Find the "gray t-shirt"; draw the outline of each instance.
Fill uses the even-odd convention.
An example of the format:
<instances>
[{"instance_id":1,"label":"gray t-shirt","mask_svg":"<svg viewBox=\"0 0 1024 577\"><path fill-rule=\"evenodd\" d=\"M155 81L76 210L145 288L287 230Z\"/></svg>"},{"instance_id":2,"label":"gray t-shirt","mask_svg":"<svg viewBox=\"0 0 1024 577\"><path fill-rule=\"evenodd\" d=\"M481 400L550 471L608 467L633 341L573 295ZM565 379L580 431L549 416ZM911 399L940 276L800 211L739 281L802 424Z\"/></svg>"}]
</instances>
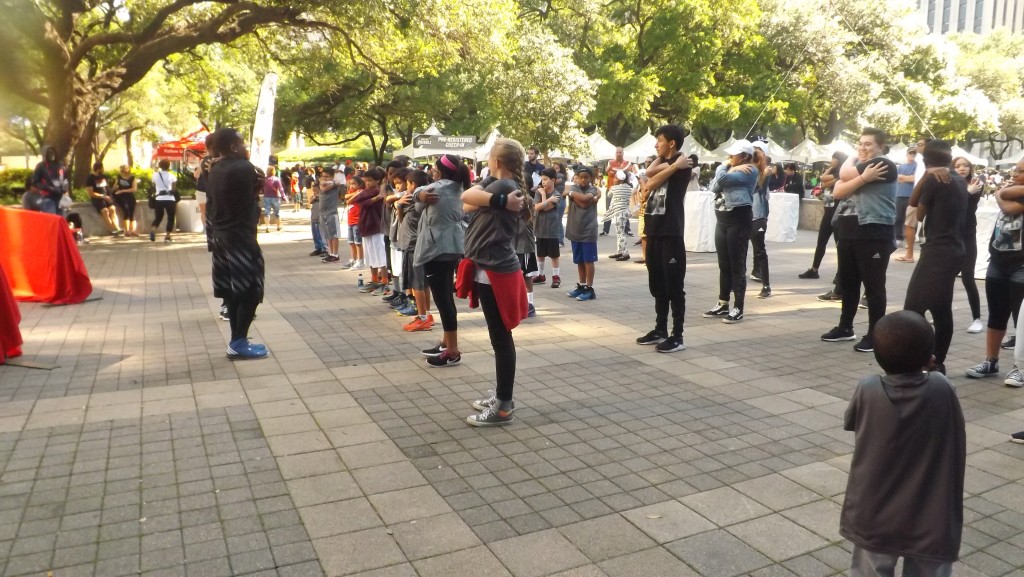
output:
<instances>
[{"instance_id":1,"label":"gray t-shirt","mask_svg":"<svg viewBox=\"0 0 1024 577\"><path fill-rule=\"evenodd\" d=\"M597 213L598 209L596 203L586 208L581 208L571 199L567 199L568 213L565 231L565 238L571 241L584 242L596 242L598 237L598 218ZM582 191L579 186L574 184L570 188L570 192L596 196L599 192L597 188L591 185L586 191Z\"/></svg>"},{"instance_id":2,"label":"gray t-shirt","mask_svg":"<svg viewBox=\"0 0 1024 577\"><path fill-rule=\"evenodd\" d=\"M557 208L557 204L560 199L560 195L556 190L547 196L556 198L555 207L547 211L537 211L535 221L535 227L536 238L553 239L559 237L559 225L562 215ZM541 194L538 190L534 196L536 204L541 202Z\"/></svg>"},{"instance_id":3,"label":"gray t-shirt","mask_svg":"<svg viewBox=\"0 0 1024 577\"><path fill-rule=\"evenodd\" d=\"M518 226L519 215L507 210L484 207L475 212L466 231L465 240L465 256L483 269L504 273L520 271L520 264L515 252L514 244ZM500 179L489 184L484 190L493 194L507 194L520 189L513 179Z\"/></svg>"},{"instance_id":4,"label":"gray t-shirt","mask_svg":"<svg viewBox=\"0 0 1024 577\"><path fill-rule=\"evenodd\" d=\"M322 184L318 195L319 201L319 206L321 214L327 214L336 213L339 206L339 197L341 189L340 187L336 185L329 189L325 189Z\"/></svg>"}]
</instances>

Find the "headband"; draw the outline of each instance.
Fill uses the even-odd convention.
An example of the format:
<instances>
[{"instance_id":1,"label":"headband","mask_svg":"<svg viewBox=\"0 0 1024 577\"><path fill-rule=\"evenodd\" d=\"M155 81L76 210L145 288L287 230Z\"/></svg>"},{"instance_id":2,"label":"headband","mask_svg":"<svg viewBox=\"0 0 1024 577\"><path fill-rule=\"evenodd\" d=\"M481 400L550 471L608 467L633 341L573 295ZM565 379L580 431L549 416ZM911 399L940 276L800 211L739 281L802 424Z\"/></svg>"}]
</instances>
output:
<instances>
[{"instance_id":1,"label":"headband","mask_svg":"<svg viewBox=\"0 0 1024 577\"><path fill-rule=\"evenodd\" d=\"M454 171L458 170L457 166L449 159L447 155L443 155L439 158L439 162L443 164L450 169Z\"/></svg>"}]
</instances>

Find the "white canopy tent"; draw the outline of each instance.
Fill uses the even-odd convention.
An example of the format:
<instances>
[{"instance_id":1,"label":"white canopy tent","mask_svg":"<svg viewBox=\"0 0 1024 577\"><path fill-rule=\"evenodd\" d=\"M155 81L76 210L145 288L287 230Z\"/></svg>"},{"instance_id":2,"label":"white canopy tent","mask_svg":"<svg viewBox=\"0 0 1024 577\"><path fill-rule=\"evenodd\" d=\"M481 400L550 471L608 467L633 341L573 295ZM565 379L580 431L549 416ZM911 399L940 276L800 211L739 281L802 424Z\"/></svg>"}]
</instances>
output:
<instances>
[{"instance_id":1,"label":"white canopy tent","mask_svg":"<svg viewBox=\"0 0 1024 577\"><path fill-rule=\"evenodd\" d=\"M989 161L986 159L978 157L970 153L958 146L952 146L952 154L953 158L962 157L967 158L973 165L989 166Z\"/></svg>"},{"instance_id":2,"label":"white canopy tent","mask_svg":"<svg viewBox=\"0 0 1024 577\"><path fill-rule=\"evenodd\" d=\"M475 148L464 150L454 150L447 148L416 147L414 138L414 143L393 152L393 156L405 155L411 158L422 158L434 156L438 156L449 153L456 154L465 158L474 158L478 160L486 158L499 134L496 129L491 131L484 143ZM436 136L443 136L437 128L433 122L423 135Z\"/></svg>"},{"instance_id":3,"label":"white canopy tent","mask_svg":"<svg viewBox=\"0 0 1024 577\"><path fill-rule=\"evenodd\" d=\"M655 149L655 145L658 139L648 131L636 141L624 147L624 158L634 163L642 162L647 158L656 154Z\"/></svg>"},{"instance_id":4,"label":"white canopy tent","mask_svg":"<svg viewBox=\"0 0 1024 577\"><path fill-rule=\"evenodd\" d=\"M831 153L826 148L806 138L801 142L790 150L785 157L788 160L793 160L807 164L831 160Z\"/></svg>"},{"instance_id":5,"label":"white canopy tent","mask_svg":"<svg viewBox=\"0 0 1024 577\"><path fill-rule=\"evenodd\" d=\"M715 161L723 161L729 157L725 152L737 139L730 137L728 139L715 149L711 152L711 156L714 157Z\"/></svg>"},{"instance_id":6,"label":"white canopy tent","mask_svg":"<svg viewBox=\"0 0 1024 577\"><path fill-rule=\"evenodd\" d=\"M766 138L767 150L767 155L774 160L789 159L790 152L769 138Z\"/></svg>"},{"instance_id":7,"label":"white canopy tent","mask_svg":"<svg viewBox=\"0 0 1024 577\"><path fill-rule=\"evenodd\" d=\"M680 150L683 155L697 155L699 163L710 163L723 161L725 157L718 157L713 152L708 150L695 140L691 134L685 137L683 144Z\"/></svg>"},{"instance_id":8,"label":"white canopy tent","mask_svg":"<svg viewBox=\"0 0 1024 577\"><path fill-rule=\"evenodd\" d=\"M906 154L909 147L902 143L898 143L890 146L890 151L885 157L898 164L906 163Z\"/></svg>"},{"instance_id":9,"label":"white canopy tent","mask_svg":"<svg viewBox=\"0 0 1024 577\"><path fill-rule=\"evenodd\" d=\"M995 161L994 164L995 166L1016 164L1021 161L1024 157L1024 150L1019 152L1008 157Z\"/></svg>"},{"instance_id":10,"label":"white canopy tent","mask_svg":"<svg viewBox=\"0 0 1024 577\"><path fill-rule=\"evenodd\" d=\"M588 137L588 145L589 149L586 154L581 155L586 159L592 161L609 160L614 159L616 147L599 134L596 132Z\"/></svg>"},{"instance_id":11,"label":"white canopy tent","mask_svg":"<svg viewBox=\"0 0 1024 577\"><path fill-rule=\"evenodd\" d=\"M846 141L837 138L831 143L824 146L830 155L836 152L841 152L849 156L856 154L856 148Z\"/></svg>"}]
</instances>

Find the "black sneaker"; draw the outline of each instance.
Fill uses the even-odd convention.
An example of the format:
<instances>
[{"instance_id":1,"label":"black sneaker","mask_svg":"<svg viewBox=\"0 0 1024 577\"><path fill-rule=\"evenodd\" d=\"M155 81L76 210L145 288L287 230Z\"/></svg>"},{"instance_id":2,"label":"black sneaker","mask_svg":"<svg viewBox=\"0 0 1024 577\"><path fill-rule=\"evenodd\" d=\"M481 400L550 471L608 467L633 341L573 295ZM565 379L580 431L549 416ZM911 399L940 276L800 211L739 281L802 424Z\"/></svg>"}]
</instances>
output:
<instances>
[{"instance_id":1,"label":"black sneaker","mask_svg":"<svg viewBox=\"0 0 1024 577\"><path fill-rule=\"evenodd\" d=\"M854 346L854 350L860 352L873 352L874 349L873 344L873 339L870 334L864 336L859 343Z\"/></svg>"},{"instance_id":2,"label":"black sneaker","mask_svg":"<svg viewBox=\"0 0 1024 577\"><path fill-rule=\"evenodd\" d=\"M860 300L858 305L860 309L868 309L868 303L866 295L862 296Z\"/></svg>"},{"instance_id":3,"label":"black sneaker","mask_svg":"<svg viewBox=\"0 0 1024 577\"><path fill-rule=\"evenodd\" d=\"M993 376L999 374L998 359L989 359L965 371L965 375L970 378L983 378Z\"/></svg>"},{"instance_id":4,"label":"black sneaker","mask_svg":"<svg viewBox=\"0 0 1024 577\"><path fill-rule=\"evenodd\" d=\"M762 282L763 280L759 272L752 272L749 277L749 280L756 282Z\"/></svg>"},{"instance_id":5,"label":"black sneaker","mask_svg":"<svg viewBox=\"0 0 1024 577\"><path fill-rule=\"evenodd\" d=\"M325 256L327 251L319 249L317 249L308 254L312 257L319 256Z\"/></svg>"},{"instance_id":6,"label":"black sneaker","mask_svg":"<svg viewBox=\"0 0 1024 577\"><path fill-rule=\"evenodd\" d=\"M427 365L437 368L458 365L461 360L461 356L455 357L450 356L447 351L442 351L441 354L435 357L431 357L427 358Z\"/></svg>"},{"instance_id":7,"label":"black sneaker","mask_svg":"<svg viewBox=\"0 0 1024 577\"><path fill-rule=\"evenodd\" d=\"M827 291L827 292L817 296L817 300L824 302L837 302L842 300L842 295L838 293L834 290Z\"/></svg>"},{"instance_id":8,"label":"black sneaker","mask_svg":"<svg viewBox=\"0 0 1024 577\"><path fill-rule=\"evenodd\" d=\"M616 254L611 254L607 256L607 258L612 259L617 259L621 257L622 255L622 253L614 253Z\"/></svg>"},{"instance_id":9,"label":"black sneaker","mask_svg":"<svg viewBox=\"0 0 1024 577\"><path fill-rule=\"evenodd\" d=\"M707 311L702 314L703 318L718 318L727 316L730 313L728 303L722 304L720 303L710 310Z\"/></svg>"},{"instance_id":10,"label":"black sneaker","mask_svg":"<svg viewBox=\"0 0 1024 577\"><path fill-rule=\"evenodd\" d=\"M427 357L437 357L441 355L446 349L441 343L435 346L428 349L421 350L421 354Z\"/></svg>"},{"instance_id":11,"label":"black sneaker","mask_svg":"<svg viewBox=\"0 0 1024 577\"><path fill-rule=\"evenodd\" d=\"M1012 336L1001 344L1001 348L1007 350L1011 350L1015 348L1016 341L1015 336Z\"/></svg>"},{"instance_id":12,"label":"black sneaker","mask_svg":"<svg viewBox=\"0 0 1024 577\"><path fill-rule=\"evenodd\" d=\"M772 296L772 289L768 286L764 286L758 295L758 298L764 299L768 298Z\"/></svg>"},{"instance_id":13,"label":"black sneaker","mask_svg":"<svg viewBox=\"0 0 1024 577\"><path fill-rule=\"evenodd\" d=\"M657 352L662 353L668 353L682 351L686 349L682 336L675 336L673 335L656 345Z\"/></svg>"},{"instance_id":14,"label":"black sneaker","mask_svg":"<svg viewBox=\"0 0 1024 577\"><path fill-rule=\"evenodd\" d=\"M852 328L844 328L837 326L821 336L821 340L829 342L851 341L856 339L856 336Z\"/></svg>"},{"instance_id":15,"label":"black sneaker","mask_svg":"<svg viewBox=\"0 0 1024 577\"><path fill-rule=\"evenodd\" d=\"M623 253L621 256L614 260L621 262L624 262L632 260L631 259L630 255L627 253Z\"/></svg>"},{"instance_id":16,"label":"black sneaker","mask_svg":"<svg viewBox=\"0 0 1024 577\"><path fill-rule=\"evenodd\" d=\"M798 275L798 278L803 279L816 279L820 278L818 273L815 269L811 268L806 271Z\"/></svg>"},{"instance_id":17,"label":"black sneaker","mask_svg":"<svg viewBox=\"0 0 1024 577\"><path fill-rule=\"evenodd\" d=\"M1024 431L1020 432L1014 433L1010 435L1010 441L1015 443L1024 444Z\"/></svg>"},{"instance_id":18,"label":"black sneaker","mask_svg":"<svg viewBox=\"0 0 1024 577\"><path fill-rule=\"evenodd\" d=\"M228 308L225 306L221 306L220 309L219 314L219 318L224 321L230 321L230 317L229 315Z\"/></svg>"},{"instance_id":19,"label":"black sneaker","mask_svg":"<svg viewBox=\"0 0 1024 577\"><path fill-rule=\"evenodd\" d=\"M741 322L743 318L743 311L737 307L733 307L727 315L722 319L723 323L728 324L733 324Z\"/></svg>"},{"instance_id":20,"label":"black sneaker","mask_svg":"<svg viewBox=\"0 0 1024 577\"><path fill-rule=\"evenodd\" d=\"M637 344L644 345L656 345L666 340L667 336L659 331L653 330L646 334L636 339Z\"/></svg>"}]
</instances>

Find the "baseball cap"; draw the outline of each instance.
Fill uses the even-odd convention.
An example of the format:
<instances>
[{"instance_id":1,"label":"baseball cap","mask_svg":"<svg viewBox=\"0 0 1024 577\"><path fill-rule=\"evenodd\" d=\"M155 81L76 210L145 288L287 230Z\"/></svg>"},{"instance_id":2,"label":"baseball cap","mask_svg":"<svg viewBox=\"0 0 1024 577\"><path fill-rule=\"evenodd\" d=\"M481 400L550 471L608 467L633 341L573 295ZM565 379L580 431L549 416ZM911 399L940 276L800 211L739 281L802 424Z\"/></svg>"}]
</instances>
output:
<instances>
[{"instance_id":1,"label":"baseball cap","mask_svg":"<svg viewBox=\"0 0 1024 577\"><path fill-rule=\"evenodd\" d=\"M626 180L626 176L625 172L621 170L617 170L615 174L615 177L617 181L624 181Z\"/></svg>"},{"instance_id":2,"label":"baseball cap","mask_svg":"<svg viewBox=\"0 0 1024 577\"><path fill-rule=\"evenodd\" d=\"M768 143L760 140L756 140L751 143L753 148L759 149L763 152L767 153L768 147Z\"/></svg>"},{"instance_id":3,"label":"baseball cap","mask_svg":"<svg viewBox=\"0 0 1024 577\"><path fill-rule=\"evenodd\" d=\"M725 150L725 154L730 155L747 154L753 156L753 145L748 140L742 139L736 141Z\"/></svg>"}]
</instances>

